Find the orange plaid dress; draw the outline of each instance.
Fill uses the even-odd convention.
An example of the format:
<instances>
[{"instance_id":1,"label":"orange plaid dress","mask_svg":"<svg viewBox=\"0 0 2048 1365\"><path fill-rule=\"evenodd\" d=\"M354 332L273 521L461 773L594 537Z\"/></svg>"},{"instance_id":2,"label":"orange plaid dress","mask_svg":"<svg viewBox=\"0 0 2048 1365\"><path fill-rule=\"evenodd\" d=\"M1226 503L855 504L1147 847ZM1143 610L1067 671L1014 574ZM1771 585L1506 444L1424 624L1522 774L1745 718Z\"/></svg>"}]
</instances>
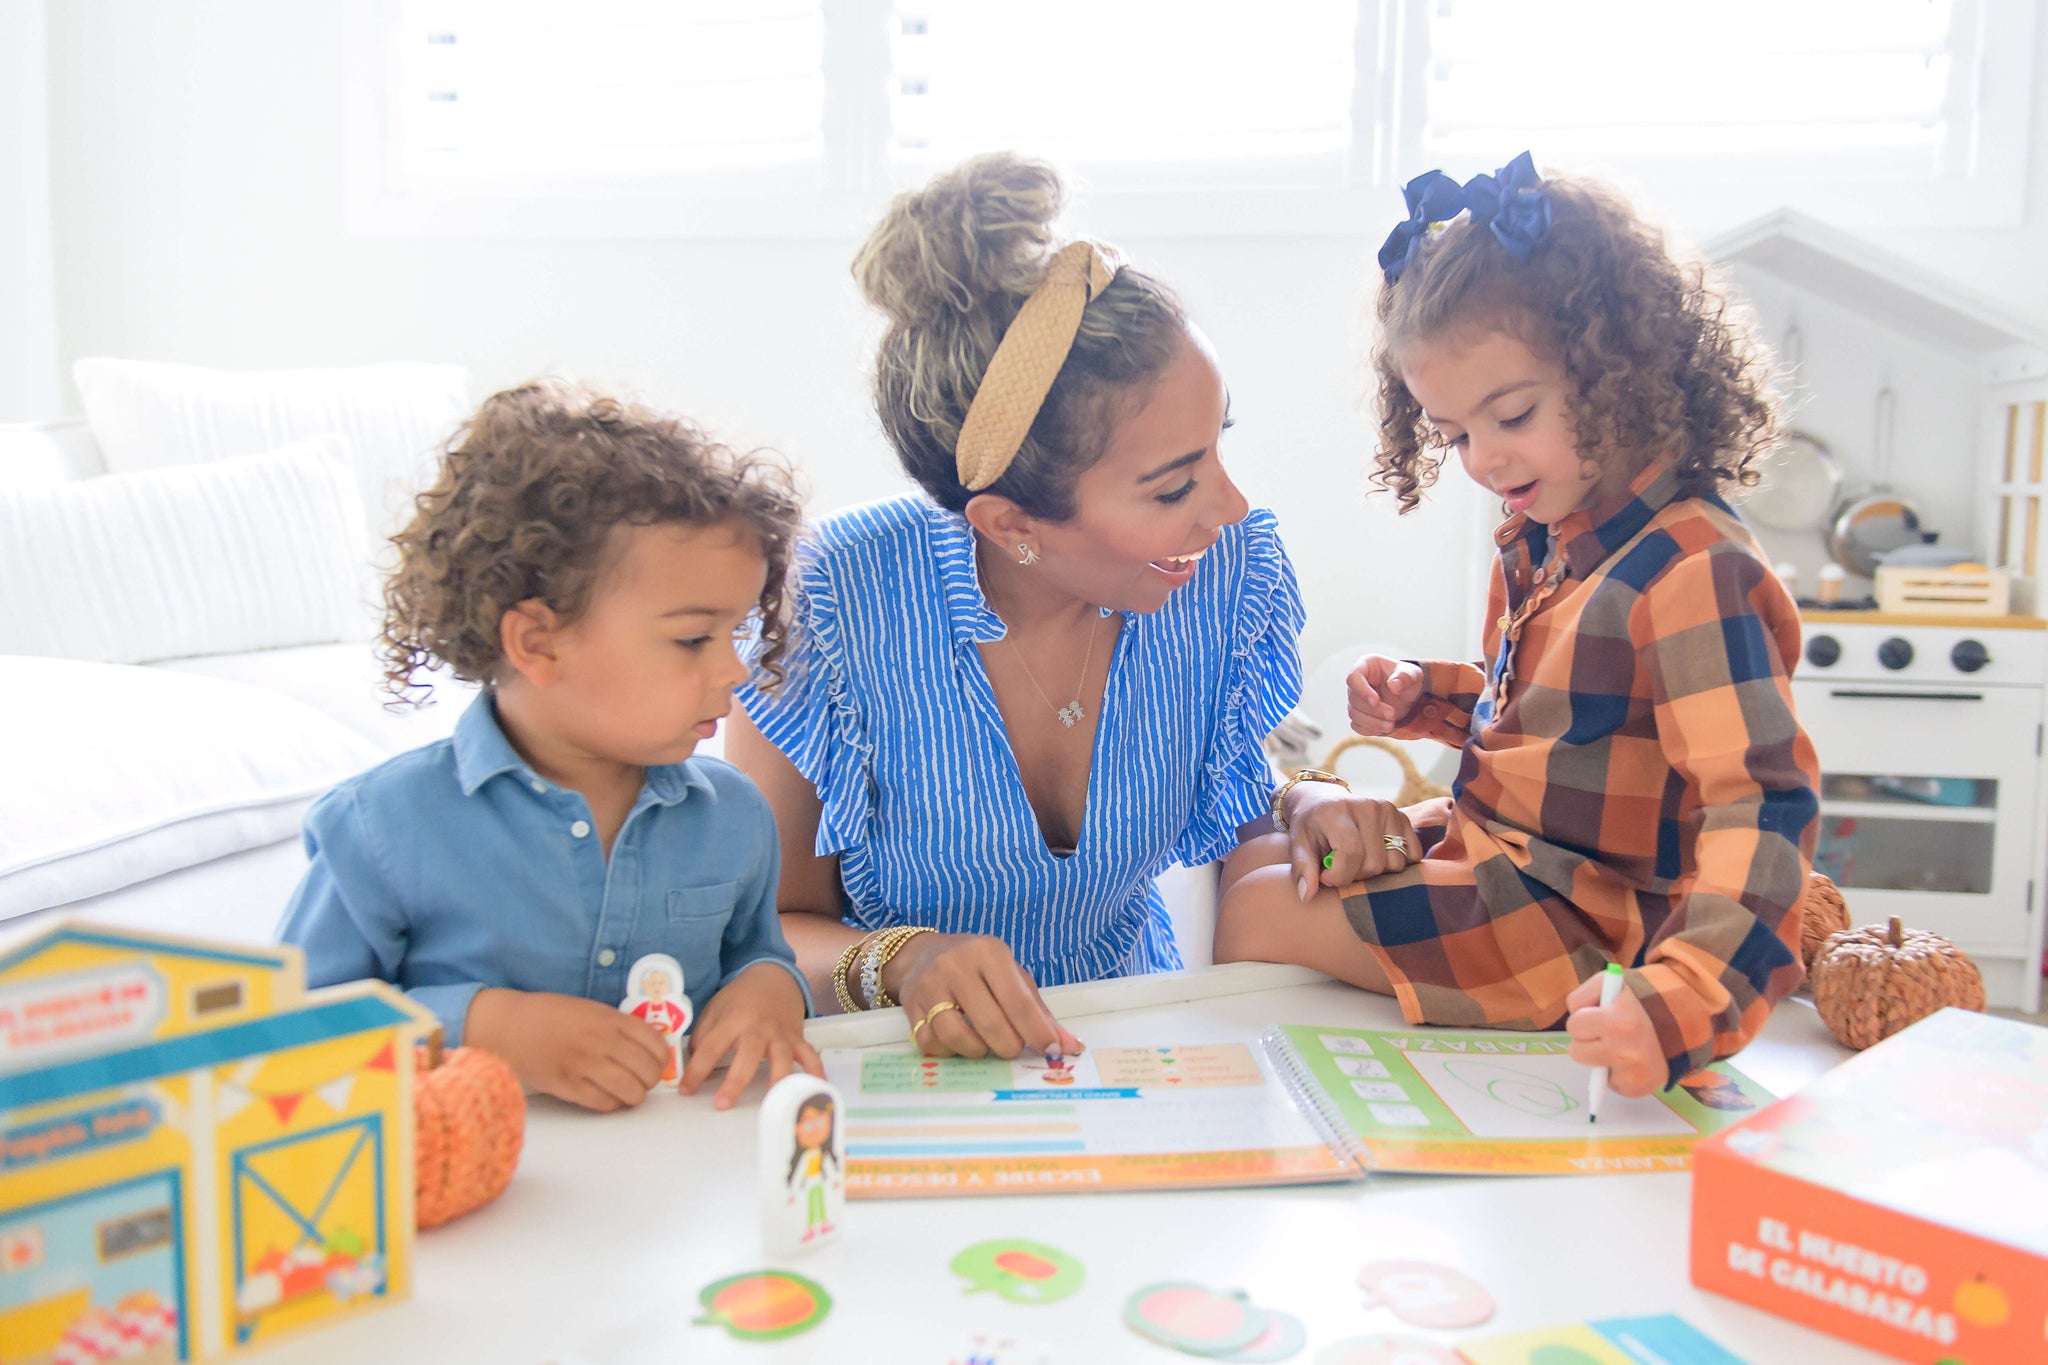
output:
<instances>
[{"instance_id":1,"label":"orange plaid dress","mask_svg":"<svg viewBox=\"0 0 2048 1365\"><path fill-rule=\"evenodd\" d=\"M1812 744L1795 717L1788 676L1800 649L1797 610L1737 515L1717 497L1682 497L1670 461L1658 461L1608 505L1572 514L1552 529L1515 515L1494 533L1501 554L1491 589L1485 665L1424 661L1425 692L1400 737L1431 737L1463 750L1448 830L1426 857L1401 872L1344 888L1346 916L1386 971L1409 1022L1547 1030L1561 1025L1567 994L1613 959L1656 1026L1674 1085L1680 1077L1743 1046L1802 978L1797 911L1816 841L1818 768Z\"/></svg>"}]
</instances>

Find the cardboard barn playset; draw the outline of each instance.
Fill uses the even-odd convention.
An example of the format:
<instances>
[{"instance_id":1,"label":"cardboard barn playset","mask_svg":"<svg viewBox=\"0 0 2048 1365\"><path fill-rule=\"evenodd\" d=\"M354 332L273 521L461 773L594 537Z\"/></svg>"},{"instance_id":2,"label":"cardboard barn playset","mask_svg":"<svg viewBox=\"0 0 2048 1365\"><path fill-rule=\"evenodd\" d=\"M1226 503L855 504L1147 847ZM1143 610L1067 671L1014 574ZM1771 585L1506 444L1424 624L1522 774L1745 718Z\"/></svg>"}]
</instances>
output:
<instances>
[{"instance_id":1,"label":"cardboard barn playset","mask_svg":"<svg viewBox=\"0 0 2048 1365\"><path fill-rule=\"evenodd\" d=\"M99 1360L162 1363L222 1357L290 1330L383 1303L409 1291L413 1240L413 1045L432 1028L431 1017L392 988L372 982L308 992L298 949L205 943L61 922L0 943L0 1360L7 1365L85 1365Z\"/></svg>"}]
</instances>

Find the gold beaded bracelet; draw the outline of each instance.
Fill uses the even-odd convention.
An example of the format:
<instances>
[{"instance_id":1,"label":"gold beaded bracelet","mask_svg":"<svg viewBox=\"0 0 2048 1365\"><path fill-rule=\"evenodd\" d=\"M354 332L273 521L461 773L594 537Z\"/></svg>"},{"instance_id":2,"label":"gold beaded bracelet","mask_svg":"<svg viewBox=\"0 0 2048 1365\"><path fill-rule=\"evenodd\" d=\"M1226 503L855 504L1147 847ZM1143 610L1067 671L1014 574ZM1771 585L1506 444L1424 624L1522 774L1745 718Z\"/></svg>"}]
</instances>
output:
<instances>
[{"instance_id":1,"label":"gold beaded bracelet","mask_svg":"<svg viewBox=\"0 0 2048 1365\"><path fill-rule=\"evenodd\" d=\"M882 931L873 931L858 938L847 946L837 960L832 976L833 991L843 1013L859 1012L863 1008L851 995L848 978L858 954Z\"/></svg>"}]
</instances>

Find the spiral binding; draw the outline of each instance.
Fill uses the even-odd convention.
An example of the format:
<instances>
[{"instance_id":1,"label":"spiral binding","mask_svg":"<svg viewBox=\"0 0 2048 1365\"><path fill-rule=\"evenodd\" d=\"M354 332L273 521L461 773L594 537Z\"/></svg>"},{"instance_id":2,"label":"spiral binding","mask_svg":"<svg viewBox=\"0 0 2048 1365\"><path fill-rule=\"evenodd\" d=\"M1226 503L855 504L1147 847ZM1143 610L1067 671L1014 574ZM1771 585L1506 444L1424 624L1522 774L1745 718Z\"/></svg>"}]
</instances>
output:
<instances>
[{"instance_id":1,"label":"spiral binding","mask_svg":"<svg viewBox=\"0 0 2048 1365\"><path fill-rule=\"evenodd\" d=\"M1294 1102L1333 1153L1357 1166L1362 1174L1370 1174L1373 1164L1370 1151L1335 1108L1326 1092L1310 1073L1294 1044L1280 1025L1270 1025L1259 1036L1260 1046Z\"/></svg>"}]
</instances>

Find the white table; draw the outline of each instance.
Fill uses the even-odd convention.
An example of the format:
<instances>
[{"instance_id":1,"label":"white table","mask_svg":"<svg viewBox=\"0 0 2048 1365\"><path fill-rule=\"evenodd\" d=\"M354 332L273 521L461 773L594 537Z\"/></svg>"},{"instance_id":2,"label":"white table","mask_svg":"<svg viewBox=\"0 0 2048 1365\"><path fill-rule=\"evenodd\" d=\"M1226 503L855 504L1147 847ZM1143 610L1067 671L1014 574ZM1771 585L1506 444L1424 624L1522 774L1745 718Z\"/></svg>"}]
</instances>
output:
<instances>
[{"instance_id":1,"label":"white table","mask_svg":"<svg viewBox=\"0 0 2048 1365\"><path fill-rule=\"evenodd\" d=\"M470 1361L517 1365L576 1359L602 1365L729 1361L943 1363L957 1359L974 1331L1000 1332L1043 1346L1060 1365L1193 1359L1142 1340L1121 1324L1125 1297L1144 1284L1174 1279L1248 1291L1254 1303L1295 1313L1310 1331L1301 1365L1338 1338L1393 1330L1449 1341L1593 1318L1677 1313L1755 1365L1878 1362L1878 1356L1692 1287L1688 1273L1689 1175L1486 1178L1376 1177L1363 1183L1267 1189L850 1202L840 1241L782 1266L823 1284L836 1304L817 1329L778 1343L740 1343L720 1328L692 1326L699 1288L726 1275L762 1268L754 1167L757 1085L734 1111L714 1112L708 1090L695 1100L657 1096L635 1112L596 1117L543 1099L532 1103L524 1158L512 1187L493 1205L419 1238L414 1299L259 1351L260 1363ZM1090 1045L1248 1041L1270 1021L1398 1028L1394 1002L1292 968L1237 966L1047 991L1056 1010ZM1458 1332L1416 1332L1382 1309L1366 1309L1354 1275L1364 1262L1398 1255L1457 1265L1491 1289L1499 1307L1491 1322ZM1089 1278L1079 1294L1050 1306L1024 1306L965 1291L947 1263L968 1244L1006 1234L1046 1242L1081 1258ZM1776 1093L1787 1094L1845 1057L1803 999L1784 1004L1738 1065ZM900 1011L888 1017L814 1020L810 1036L818 1046L863 1045L903 1034Z\"/></svg>"}]
</instances>

